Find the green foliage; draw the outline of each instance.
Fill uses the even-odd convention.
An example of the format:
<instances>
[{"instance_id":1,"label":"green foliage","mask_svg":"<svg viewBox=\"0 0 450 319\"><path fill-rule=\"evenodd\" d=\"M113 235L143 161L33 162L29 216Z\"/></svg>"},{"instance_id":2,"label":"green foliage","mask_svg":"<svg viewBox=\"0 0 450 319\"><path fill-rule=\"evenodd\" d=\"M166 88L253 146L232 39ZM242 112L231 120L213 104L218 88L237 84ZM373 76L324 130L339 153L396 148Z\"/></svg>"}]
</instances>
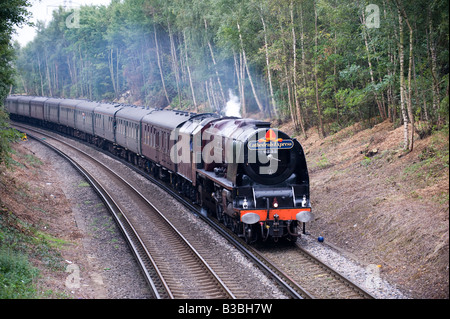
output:
<instances>
[{"instance_id":1,"label":"green foliage","mask_svg":"<svg viewBox=\"0 0 450 319\"><path fill-rule=\"evenodd\" d=\"M2 107L0 107L0 166L3 162L8 166L10 163L11 158L10 157L10 144L13 142L18 140L23 135L14 129L9 126L9 117Z\"/></svg>"},{"instance_id":2,"label":"green foliage","mask_svg":"<svg viewBox=\"0 0 450 319\"><path fill-rule=\"evenodd\" d=\"M52 270L63 270L63 264L61 256L57 249L67 242L53 237L36 229L36 227L17 217L12 213L4 209L1 204L0 213L0 299L31 298L41 298L35 287L35 281L39 275L39 270L30 263L30 259L39 260L41 264ZM37 207L31 207L34 209L41 209ZM24 195L29 196L25 192Z\"/></svg>"},{"instance_id":3,"label":"green foliage","mask_svg":"<svg viewBox=\"0 0 450 319\"><path fill-rule=\"evenodd\" d=\"M439 126L448 122L448 2L443 0L429 1L355 1L225 0L164 1L160 0L115 0L107 7L82 6L79 11L79 27L67 26L67 20L74 10L61 8L54 12L53 21L41 28L35 40L18 51L16 92L40 95L115 100L146 104L155 107L171 107L223 111L230 91L239 96L244 113L259 111L258 99L267 118L273 116L269 86L273 87L274 100L280 118L292 118L298 131L300 121L308 128L323 121L331 132L356 121L367 121L375 117L385 119L389 113L391 122L401 122L400 102L399 35L399 7L403 16L405 67L403 76L408 87L409 53L408 28L405 20L412 21L413 36L412 113L420 120ZM362 22L372 13L364 11L369 3L379 7L380 27L369 28ZM303 119L297 118L301 112Z\"/></svg>"},{"instance_id":4,"label":"green foliage","mask_svg":"<svg viewBox=\"0 0 450 319\"><path fill-rule=\"evenodd\" d=\"M37 269L30 265L27 259L22 255L6 250L0 249L0 299L27 299L36 297L36 292L32 284L33 280L39 273Z\"/></svg>"},{"instance_id":5,"label":"green foliage","mask_svg":"<svg viewBox=\"0 0 450 319\"><path fill-rule=\"evenodd\" d=\"M26 8L30 5L30 1L26 0L9 0L0 2L0 101L3 101L9 90L9 88L13 83L12 79L13 75L13 71L10 64L14 57L14 51L10 43L13 26L24 24L28 15Z\"/></svg>"},{"instance_id":6,"label":"green foliage","mask_svg":"<svg viewBox=\"0 0 450 319\"><path fill-rule=\"evenodd\" d=\"M8 122L9 118L3 108L3 100L6 97L13 82L13 77L14 71L11 63L14 58L14 50L10 43L11 39L11 35L13 31L13 26L24 24L28 15L26 9L30 4L28 0L9 0L0 2L0 165L5 162L8 165L9 157L10 143L18 139L20 136L17 131L10 128Z\"/></svg>"}]
</instances>

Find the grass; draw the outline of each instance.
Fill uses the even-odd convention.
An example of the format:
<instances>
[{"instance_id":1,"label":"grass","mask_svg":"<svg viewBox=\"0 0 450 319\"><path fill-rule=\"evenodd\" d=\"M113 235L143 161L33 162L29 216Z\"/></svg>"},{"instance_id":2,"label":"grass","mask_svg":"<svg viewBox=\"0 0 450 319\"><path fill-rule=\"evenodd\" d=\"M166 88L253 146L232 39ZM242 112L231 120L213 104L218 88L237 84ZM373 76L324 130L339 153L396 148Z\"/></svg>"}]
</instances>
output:
<instances>
[{"instance_id":1,"label":"grass","mask_svg":"<svg viewBox=\"0 0 450 319\"><path fill-rule=\"evenodd\" d=\"M323 152L320 158L316 164L315 167L319 169L324 169L329 167L330 166L331 166L327 157Z\"/></svg>"},{"instance_id":2,"label":"grass","mask_svg":"<svg viewBox=\"0 0 450 319\"><path fill-rule=\"evenodd\" d=\"M40 273L38 269L32 265L31 260L39 261L42 265L48 269L55 270L63 270L62 258L57 248L65 244L65 242L39 231L31 225L24 221L19 219L12 213L4 209L0 209L0 299L27 299L40 298L49 292L38 292L35 287L36 280L39 278Z\"/></svg>"},{"instance_id":3,"label":"grass","mask_svg":"<svg viewBox=\"0 0 450 319\"><path fill-rule=\"evenodd\" d=\"M90 184L84 181L83 181L79 183L78 186L79 187L90 187Z\"/></svg>"},{"instance_id":4,"label":"grass","mask_svg":"<svg viewBox=\"0 0 450 319\"><path fill-rule=\"evenodd\" d=\"M405 178L411 176L428 183L433 183L434 181L442 176L443 172L448 171L449 167L449 152L448 131L448 127L434 133L431 139L431 143L424 148L418 156L418 161L403 170Z\"/></svg>"},{"instance_id":5,"label":"grass","mask_svg":"<svg viewBox=\"0 0 450 319\"><path fill-rule=\"evenodd\" d=\"M28 165L29 166L36 168L40 167L43 163L40 159L35 156L31 154L23 154L23 153L12 150L11 153L15 155L17 155L16 156L18 160L16 160L12 158L10 160L11 168L17 167L19 168L26 169Z\"/></svg>"},{"instance_id":6,"label":"grass","mask_svg":"<svg viewBox=\"0 0 450 319\"><path fill-rule=\"evenodd\" d=\"M39 271L29 263L28 259L25 256L13 251L2 249L0 252L0 299L22 299L24 298L28 299L37 297L37 293L33 283L34 279L39 275Z\"/></svg>"},{"instance_id":7,"label":"grass","mask_svg":"<svg viewBox=\"0 0 450 319\"><path fill-rule=\"evenodd\" d=\"M442 174L443 170L448 170L449 166L449 160L448 150L439 150L435 148L431 145L423 150L419 156L419 161L411 165L404 170L404 174L407 176L414 176L419 179L426 181L434 181L434 179L439 178Z\"/></svg>"}]
</instances>

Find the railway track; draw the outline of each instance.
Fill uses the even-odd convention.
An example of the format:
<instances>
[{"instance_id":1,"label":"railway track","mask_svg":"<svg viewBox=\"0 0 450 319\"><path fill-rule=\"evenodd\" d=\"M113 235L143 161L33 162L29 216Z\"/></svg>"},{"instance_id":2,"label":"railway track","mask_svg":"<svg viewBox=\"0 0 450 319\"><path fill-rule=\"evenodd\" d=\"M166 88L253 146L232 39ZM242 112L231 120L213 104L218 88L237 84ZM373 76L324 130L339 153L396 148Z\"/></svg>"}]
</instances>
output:
<instances>
[{"instance_id":1,"label":"railway track","mask_svg":"<svg viewBox=\"0 0 450 319\"><path fill-rule=\"evenodd\" d=\"M327 299L375 299L370 293L347 278L323 262L296 243L292 246L279 247L276 250L265 247L260 247L256 252L270 264L273 264L284 269L285 273L294 281L302 285L314 298ZM285 265L281 266L277 261L282 253Z\"/></svg>"},{"instance_id":2,"label":"railway track","mask_svg":"<svg viewBox=\"0 0 450 319\"><path fill-rule=\"evenodd\" d=\"M241 239L237 239L233 233L222 225L207 217L209 224L216 224L215 228L226 236L234 237L234 239L228 239L235 241L235 246L243 252L270 276L281 285L293 298L314 299L375 299L370 293L353 282L329 266L297 244L293 245L278 245L276 248L270 245L257 248L250 246ZM289 264L282 265L277 261L280 255L284 255L283 260L289 259Z\"/></svg>"},{"instance_id":3,"label":"railway track","mask_svg":"<svg viewBox=\"0 0 450 319\"><path fill-rule=\"evenodd\" d=\"M235 297L232 292L200 254L163 214L136 189L113 171L92 156L77 148L48 134L29 127L15 125L19 129L26 130L29 137L34 138L54 150L68 160L82 173L102 198L112 213L134 253L154 294L155 298L173 299L184 298L221 298L234 299Z\"/></svg>"},{"instance_id":4,"label":"railway track","mask_svg":"<svg viewBox=\"0 0 450 319\"><path fill-rule=\"evenodd\" d=\"M194 205L162 182L142 172L130 164L119 159L123 163L163 189L202 219L229 241L269 277L279 285L291 298L302 299L327 298L339 298L374 299L372 295L337 272L298 246L283 247L275 249L265 248L258 250L248 245L221 224L201 213L200 207ZM208 252L202 251L202 247L196 247L200 252L197 258L212 266L209 273L225 279L219 280L214 284L207 285L208 298L249 298L246 294L237 287L233 279L222 270L220 265L213 259L206 261ZM203 298L199 295L189 295L179 280L168 279L166 283L170 288L161 289L175 292L171 294L162 293L160 298ZM174 263L178 267L180 259L175 258L171 260L166 258L159 270L163 278L174 278L163 274L170 273ZM276 265L277 254L286 254L291 261L290 265L296 265L292 268L288 265ZM159 246L160 243L148 241L143 246ZM221 288L220 292L210 287L218 286L227 287L226 281L231 288ZM193 275L186 281L205 280L198 278ZM193 274L204 273L204 270L193 271ZM123 187L130 189L134 187L129 184ZM152 278L154 286L158 280ZM103 177L108 179L112 172ZM27 130L37 130L26 126ZM167 236L164 232L159 236ZM162 215L162 219L168 220ZM191 265L191 261L185 265ZM144 206L140 209L145 211ZM232 289L236 294L231 293ZM42 132L38 134L48 134ZM180 256L184 256L181 251Z\"/></svg>"},{"instance_id":5,"label":"railway track","mask_svg":"<svg viewBox=\"0 0 450 319\"><path fill-rule=\"evenodd\" d=\"M275 249L265 248L259 250L247 244L244 240L237 238L235 234L223 225L213 218L206 216L201 212L201 208L195 205L162 182L148 175L143 173L124 161L124 163L165 190L182 203L223 236L285 290L292 298L299 299L333 299L337 298L346 299L376 299L370 293L353 282L305 250L297 244L293 247L287 246ZM292 268L276 264L276 254L289 254L292 264L297 266Z\"/></svg>"}]
</instances>

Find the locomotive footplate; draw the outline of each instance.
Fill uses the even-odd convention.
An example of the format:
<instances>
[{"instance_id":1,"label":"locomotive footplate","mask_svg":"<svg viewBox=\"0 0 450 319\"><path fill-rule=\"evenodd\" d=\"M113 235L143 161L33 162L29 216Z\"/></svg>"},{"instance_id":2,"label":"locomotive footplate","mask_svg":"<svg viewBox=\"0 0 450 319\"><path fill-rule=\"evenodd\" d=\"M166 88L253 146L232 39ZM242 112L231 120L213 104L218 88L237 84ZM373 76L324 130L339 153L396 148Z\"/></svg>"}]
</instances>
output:
<instances>
[{"instance_id":1,"label":"locomotive footplate","mask_svg":"<svg viewBox=\"0 0 450 319\"><path fill-rule=\"evenodd\" d=\"M306 222L312 220L312 217L308 220L300 218L307 215L312 215L311 208L291 208L289 209L269 209L269 215L266 209L248 210L240 210L240 220L247 224L251 224L259 222L270 221L275 221L275 218L278 222L280 221L299 220L297 221ZM277 218L274 216L277 215Z\"/></svg>"},{"instance_id":2,"label":"locomotive footplate","mask_svg":"<svg viewBox=\"0 0 450 319\"><path fill-rule=\"evenodd\" d=\"M280 209L258 210L240 210L240 221L247 227L257 227L255 228L260 230L258 231L264 241L269 237L273 238L275 240L285 237L292 238L298 237L297 228L298 222L302 222L304 223L313 219L314 218L310 208L298 208L294 209ZM308 219L304 218L308 215Z\"/></svg>"}]
</instances>

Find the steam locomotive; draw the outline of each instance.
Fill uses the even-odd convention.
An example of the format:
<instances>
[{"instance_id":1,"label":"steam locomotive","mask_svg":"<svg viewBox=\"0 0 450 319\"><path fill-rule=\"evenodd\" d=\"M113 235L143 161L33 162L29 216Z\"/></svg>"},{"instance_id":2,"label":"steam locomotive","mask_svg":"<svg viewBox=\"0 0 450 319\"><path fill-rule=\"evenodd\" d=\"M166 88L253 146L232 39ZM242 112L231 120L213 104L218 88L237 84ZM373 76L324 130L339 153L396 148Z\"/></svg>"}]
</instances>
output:
<instances>
[{"instance_id":1,"label":"steam locomotive","mask_svg":"<svg viewBox=\"0 0 450 319\"><path fill-rule=\"evenodd\" d=\"M299 236L300 226L305 230L305 224L315 218L311 211L308 172L304 152L300 143L283 132L271 127L269 122L231 117L223 117L210 113L198 114L182 111L83 100L11 95L6 98L5 107L13 120L25 121L52 129L84 140L127 160L152 175L168 183L175 189L232 230L248 242L285 239L293 241Z\"/></svg>"}]
</instances>

